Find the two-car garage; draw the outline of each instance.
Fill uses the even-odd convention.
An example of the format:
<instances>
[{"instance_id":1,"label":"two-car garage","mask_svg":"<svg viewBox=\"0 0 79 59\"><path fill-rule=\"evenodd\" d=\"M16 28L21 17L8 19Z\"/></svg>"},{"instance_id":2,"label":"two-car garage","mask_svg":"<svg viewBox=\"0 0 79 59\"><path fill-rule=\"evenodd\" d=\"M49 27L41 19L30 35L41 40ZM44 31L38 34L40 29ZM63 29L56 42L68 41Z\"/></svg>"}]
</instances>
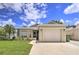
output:
<instances>
[{"instance_id":1,"label":"two-car garage","mask_svg":"<svg viewBox=\"0 0 79 59\"><path fill-rule=\"evenodd\" d=\"M66 40L66 39L65 35L66 37L65 32L65 26L62 24L42 24L44 25L39 25L39 41L52 41L61 42L65 42Z\"/></svg>"},{"instance_id":2,"label":"two-car garage","mask_svg":"<svg viewBox=\"0 0 79 59\"><path fill-rule=\"evenodd\" d=\"M60 41L60 30L54 29L45 29L43 32L43 36L45 41Z\"/></svg>"}]
</instances>

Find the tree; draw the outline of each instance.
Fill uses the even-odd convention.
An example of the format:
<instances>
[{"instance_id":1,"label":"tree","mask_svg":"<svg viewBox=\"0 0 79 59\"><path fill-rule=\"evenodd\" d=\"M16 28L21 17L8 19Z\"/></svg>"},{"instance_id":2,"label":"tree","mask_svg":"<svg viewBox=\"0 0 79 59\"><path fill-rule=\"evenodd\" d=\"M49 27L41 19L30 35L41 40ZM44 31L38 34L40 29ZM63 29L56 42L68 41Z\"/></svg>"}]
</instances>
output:
<instances>
[{"instance_id":1,"label":"tree","mask_svg":"<svg viewBox=\"0 0 79 59\"><path fill-rule=\"evenodd\" d=\"M5 31L3 27L0 27L0 36L5 36Z\"/></svg>"},{"instance_id":2,"label":"tree","mask_svg":"<svg viewBox=\"0 0 79 59\"><path fill-rule=\"evenodd\" d=\"M62 24L64 23L58 20L51 20L53 21L49 21L48 24Z\"/></svg>"},{"instance_id":3,"label":"tree","mask_svg":"<svg viewBox=\"0 0 79 59\"><path fill-rule=\"evenodd\" d=\"M4 27L6 34L8 34L9 36L9 40L10 38L11 33L12 34L14 35L15 31L15 29L13 25L8 24L7 23Z\"/></svg>"},{"instance_id":4,"label":"tree","mask_svg":"<svg viewBox=\"0 0 79 59\"><path fill-rule=\"evenodd\" d=\"M13 36L15 34L15 30L14 26L11 26L12 30L11 29Z\"/></svg>"}]
</instances>

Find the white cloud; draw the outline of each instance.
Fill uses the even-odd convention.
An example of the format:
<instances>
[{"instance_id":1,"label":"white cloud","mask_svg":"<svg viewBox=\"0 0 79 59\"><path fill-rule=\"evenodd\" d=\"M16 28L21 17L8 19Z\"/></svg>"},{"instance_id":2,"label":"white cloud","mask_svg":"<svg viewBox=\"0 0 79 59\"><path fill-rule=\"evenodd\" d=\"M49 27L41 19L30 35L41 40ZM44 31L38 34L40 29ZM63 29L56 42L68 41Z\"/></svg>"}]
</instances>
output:
<instances>
[{"instance_id":1,"label":"white cloud","mask_svg":"<svg viewBox=\"0 0 79 59\"><path fill-rule=\"evenodd\" d=\"M19 3L17 3L15 4L14 5L12 8L16 11L18 12L22 12L22 10L23 4Z\"/></svg>"},{"instance_id":2,"label":"white cloud","mask_svg":"<svg viewBox=\"0 0 79 59\"><path fill-rule=\"evenodd\" d=\"M0 5L0 9L5 8L11 9L10 8L16 11L17 12L22 12L22 8L20 7L23 7L23 4L19 3L1 3Z\"/></svg>"},{"instance_id":3,"label":"white cloud","mask_svg":"<svg viewBox=\"0 0 79 59\"><path fill-rule=\"evenodd\" d=\"M75 21L79 20L79 18L74 18Z\"/></svg>"},{"instance_id":4,"label":"white cloud","mask_svg":"<svg viewBox=\"0 0 79 59\"><path fill-rule=\"evenodd\" d=\"M23 26L27 26L27 24L23 22L22 25Z\"/></svg>"},{"instance_id":5,"label":"white cloud","mask_svg":"<svg viewBox=\"0 0 79 59\"><path fill-rule=\"evenodd\" d=\"M40 3L38 4L42 6L40 7L46 7L48 5L44 3Z\"/></svg>"},{"instance_id":6,"label":"white cloud","mask_svg":"<svg viewBox=\"0 0 79 59\"><path fill-rule=\"evenodd\" d=\"M43 24L39 19L37 23L39 24Z\"/></svg>"},{"instance_id":7,"label":"white cloud","mask_svg":"<svg viewBox=\"0 0 79 59\"><path fill-rule=\"evenodd\" d=\"M9 9L10 11L12 11L12 9L19 13L23 12L24 13L24 15L20 16L20 19L22 19L23 21L25 21L25 22L31 22L31 21L37 22L37 20L41 19L41 18L46 18L47 17L47 14L46 14L47 13L46 8L47 8L47 4L44 3L27 3L25 4L25 3L2 3L0 4L0 9L5 8ZM11 15L14 15L13 13L7 13ZM38 10L37 6L40 7ZM11 9L11 10L10 9Z\"/></svg>"},{"instance_id":8,"label":"white cloud","mask_svg":"<svg viewBox=\"0 0 79 59\"><path fill-rule=\"evenodd\" d=\"M74 25L75 25L79 24L79 18L75 18L73 19L74 21Z\"/></svg>"},{"instance_id":9,"label":"white cloud","mask_svg":"<svg viewBox=\"0 0 79 59\"><path fill-rule=\"evenodd\" d=\"M79 24L79 21L76 21L74 25L75 25Z\"/></svg>"},{"instance_id":10,"label":"white cloud","mask_svg":"<svg viewBox=\"0 0 79 59\"><path fill-rule=\"evenodd\" d=\"M25 15L20 17L22 20L27 22L28 21L35 21L35 22L40 19L42 18L46 18L47 16L46 15L46 11L47 13L46 8L47 4L42 4L44 3L38 4L37 5L35 8L35 4L31 3L29 4L27 4L25 5L26 9L24 9L24 11ZM38 9L37 6L43 7L42 10Z\"/></svg>"},{"instance_id":11,"label":"white cloud","mask_svg":"<svg viewBox=\"0 0 79 59\"><path fill-rule=\"evenodd\" d=\"M0 26L5 26L6 24L10 24L14 26L17 24L11 20L13 19L9 19L6 21L1 21L0 19Z\"/></svg>"},{"instance_id":12,"label":"white cloud","mask_svg":"<svg viewBox=\"0 0 79 59\"><path fill-rule=\"evenodd\" d=\"M24 16L22 16L19 18L26 22L30 21Z\"/></svg>"},{"instance_id":13,"label":"white cloud","mask_svg":"<svg viewBox=\"0 0 79 59\"><path fill-rule=\"evenodd\" d=\"M69 20L65 20L66 23L72 22Z\"/></svg>"},{"instance_id":14,"label":"white cloud","mask_svg":"<svg viewBox=\"0 0 79 59\"><path fill-rule=\"evenodd\" d=\"M36 24L34 21L32 21L27 25L30 26Z\"/></svg>"},{"instance_id":15,"label":"white cloud","mask_svg":"<svg viewBox=\"0 0 79 59\"><path fill-rule=\"evenodd\" d=\"M0 15L0 17L2 17L6 18L8 16L4 15Z\"/></svg>"},{"instance_id":16,"label":"white cloud","mask_svg":"<svg viewBox=\"0 0 79 59\"><path fill-rule=\"evenodd\" d=\"M9 20L5 22L8 24L11 24L15 26L17 24L11 20L13 19L7 19Z\"/></svg>"},{"instance_id":17,"label":"white cloud","mask_svg":"<svg viewBox=\"0 0 79 59\"><path fill-rule=\"evenodd\" d=\"M72 25L73 21L72 23L72 20L65 20L65 24L68 25Z\"/></svg>"},{"instance_id":18,"label":"white cloud","mask_svg":"<svg viewBox=\"0 0 79 59\"><path fill-rule=\"evenodd\" d=\"M17 12L22 12L24 10L25 15L27 15L27 19L31 19L32 18L33 19L35 19L43 17L43 14L45 18L45 16L46 10L45 10L47 6L47 4L43 3L36 3L38 4L30 3L25 3L27 4L23 3L0 3L0 9L5 8L11 9L10 8L16 11ZM42 7L44 7L42 9L44 10L37 9L37 6ZM29 15L30 15L30 16L29 17ZM34 16L34 17L33 18L33 16ZM31 17L31 18L30 18L30 17Z\"/></svg>"},{"instance_id":19,"label":"white cloud","mask_svg":"<svg viewBox=\"0 0 79 59\"><path fill-rule=\"evenodd\" d=\"M79 3L74 3L72 4L65 9L64 12L66 14L70 14L79 12Z\"/></svg>"},{"instance_id":20,"label":"white cloud","mask_svg":"<svg viewBox=\"0 0 79 59\"><path fill-rule=\"evenodd\" d=\"M29 21L31 22L27 25L29 26L33 25L37 23L38 24L43 24L39 19L37 22L33 21Z\"/></svg>"},{"instance_id":21,"label":"white cloud","mask_svg":"<svg viewBox=\"0 0 79 59\"><path fill-rule=\"evenodd\" d=\"M64 23L64 20L62 19L60 19L60 22Z\"/></svg>"}]
</instances>

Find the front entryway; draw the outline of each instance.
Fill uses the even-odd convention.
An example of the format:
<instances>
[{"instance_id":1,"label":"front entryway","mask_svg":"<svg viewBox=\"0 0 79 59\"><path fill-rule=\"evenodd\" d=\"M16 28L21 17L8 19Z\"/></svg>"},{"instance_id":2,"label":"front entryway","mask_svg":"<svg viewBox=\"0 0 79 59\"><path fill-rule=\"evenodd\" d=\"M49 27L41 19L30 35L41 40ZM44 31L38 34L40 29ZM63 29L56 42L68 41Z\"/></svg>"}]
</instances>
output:
<instances>
[{"instance_id":1,"label":"front entryway","mask_svg":"<svg viewBox=\"0 0 79 59\"><path fill-rule=\"evenodd\" d=\"M36 40L39 40L39 30L34 30L33 33L33 38L36 38Z\"/></svg>"}]
</instances>

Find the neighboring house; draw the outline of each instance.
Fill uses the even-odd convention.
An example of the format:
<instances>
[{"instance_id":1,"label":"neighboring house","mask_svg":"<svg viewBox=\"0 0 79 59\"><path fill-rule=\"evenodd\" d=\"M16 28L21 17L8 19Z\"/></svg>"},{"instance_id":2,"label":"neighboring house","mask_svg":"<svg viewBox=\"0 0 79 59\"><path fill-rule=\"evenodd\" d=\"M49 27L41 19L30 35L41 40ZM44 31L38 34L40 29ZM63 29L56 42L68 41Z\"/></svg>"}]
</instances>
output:
<instances>
[{"instance_id":1,"label":"neighboring house","mask_svg":"<svg viewBox=\"0 0 79 59\"><path fill-rule=\"evenodd\" d=\"M69 36L69 39L73 39L73 29L75 28L71 27L68 27L70 28L66 28L66 36Z\"/></svg>"},{"instance_id":2,"label":"neighboring house","mask_svg":"<svg viewBox=\"0 0 79 59\"><path fill-rule=\"evenodd\" d=\"M75 29L74 27L68 28L66 30L66 34L69 35L70 35L71 39L74 40L79 40L79 24L77 25L76 25Z\"/></svg>"},{"instance_id":3,"label":"neighboring house","mask_svg":"<svg viewBox=\"0 0 79 59\"><path fill-rule=\"evenodd\" d=\"M44 24L36 26L28 27L17 28L17 36L22 37L26 39L29 39L27 38L32 39L37 39L39 41L51 41L62 42L66 42L66 35L65 30L66 28L64 24Z\"/></svg>"}]
</instances>

